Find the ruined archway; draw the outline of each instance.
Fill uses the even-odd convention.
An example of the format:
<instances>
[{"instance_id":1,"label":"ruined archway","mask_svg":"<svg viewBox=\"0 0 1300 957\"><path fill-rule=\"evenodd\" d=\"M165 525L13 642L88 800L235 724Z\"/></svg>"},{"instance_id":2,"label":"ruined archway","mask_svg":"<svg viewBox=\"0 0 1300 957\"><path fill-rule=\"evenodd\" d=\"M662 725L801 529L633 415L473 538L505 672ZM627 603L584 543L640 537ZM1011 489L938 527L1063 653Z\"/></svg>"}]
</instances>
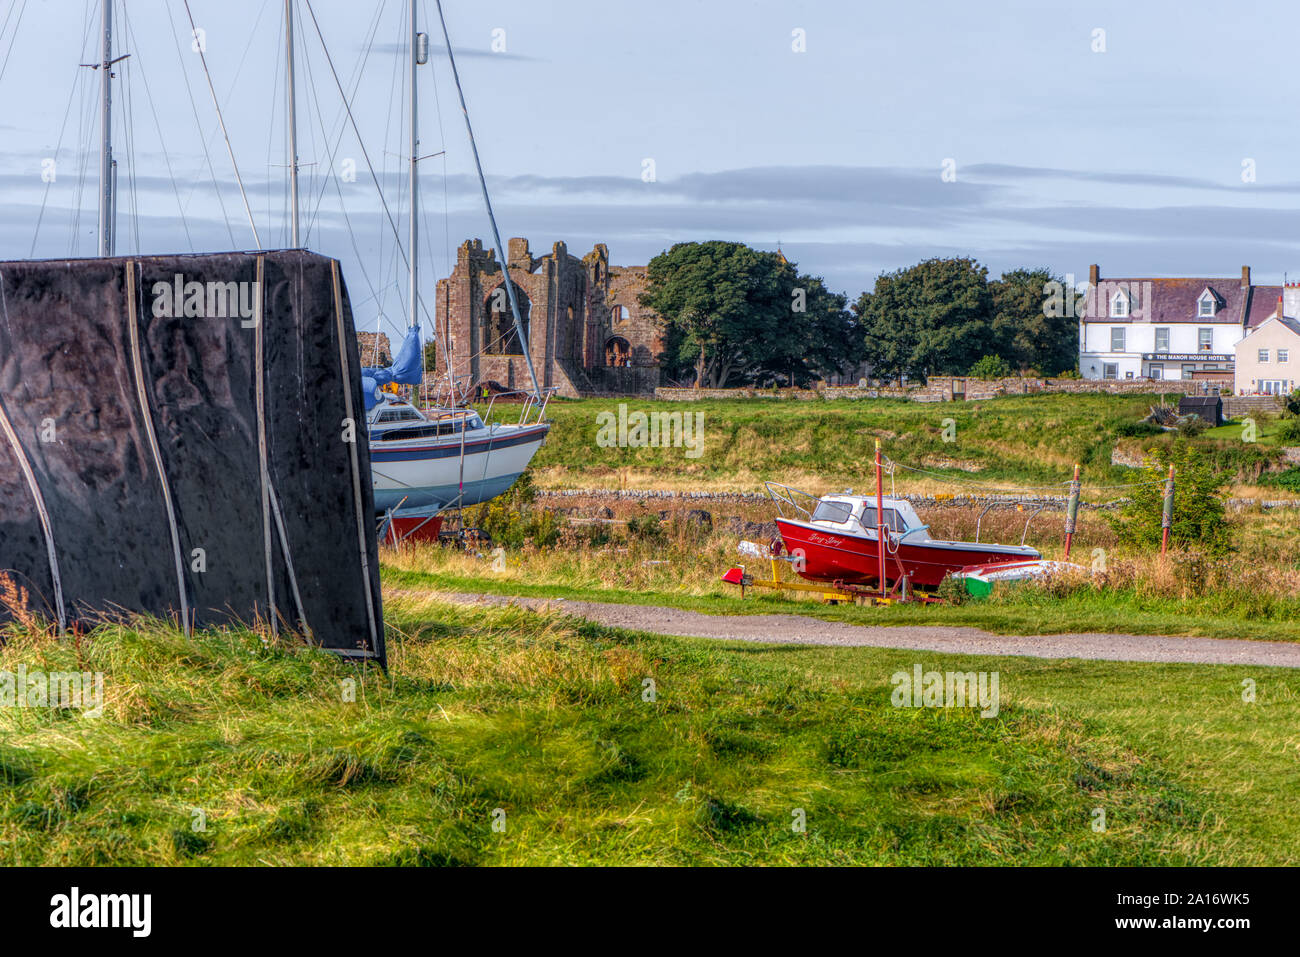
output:
<instances>
[{"instance_id":1,"label":"ruined archway","mask_svg":"<svg viewBox=\"0 0 1300 957\"><path fill-rule=\"evenodd\" d=\"M483 353L493 355L523 355L523 349L513 319L506 287L503 281L491 291L485 299L483 331L484 335ZM514 292L525 337L529 332L530 300L522 288L515 283Z\"/></svg>"},{"instance_id":2,"label":"ruined archway","mask_svg":"<svg viewBox=\"0 0 1300 957\"><path fill-rule=\"evenodd\" d=\"M615 336L608 339L605 344L605 365L615 367L630 366L632 352L628 340L620 336Z\"/></svg>"}]
</instances>

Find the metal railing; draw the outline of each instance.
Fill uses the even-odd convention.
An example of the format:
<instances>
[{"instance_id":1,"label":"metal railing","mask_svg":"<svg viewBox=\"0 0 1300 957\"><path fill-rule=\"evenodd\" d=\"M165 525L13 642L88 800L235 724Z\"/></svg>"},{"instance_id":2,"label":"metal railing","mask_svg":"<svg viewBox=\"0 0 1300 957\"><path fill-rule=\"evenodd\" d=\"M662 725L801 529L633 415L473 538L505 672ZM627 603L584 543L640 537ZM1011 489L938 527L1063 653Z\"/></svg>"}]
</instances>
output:
<instances>
[{"instance_id":1,"label":"metal railing","mask_svg":"<svg viewBox=\"0 0 1300 957\"><path fill-rule=\"evenodd\" d=\"M764 482L768 496L773 502L780 517L791 520L800 520L796 513L802 513L805 521L811 522L813 513L821 502L821 498L791 487L769 481ZM800 499L811 502L811 509L800 503ZM789 509L790 515L785 510Z\"/></svg>"}]
</instances>

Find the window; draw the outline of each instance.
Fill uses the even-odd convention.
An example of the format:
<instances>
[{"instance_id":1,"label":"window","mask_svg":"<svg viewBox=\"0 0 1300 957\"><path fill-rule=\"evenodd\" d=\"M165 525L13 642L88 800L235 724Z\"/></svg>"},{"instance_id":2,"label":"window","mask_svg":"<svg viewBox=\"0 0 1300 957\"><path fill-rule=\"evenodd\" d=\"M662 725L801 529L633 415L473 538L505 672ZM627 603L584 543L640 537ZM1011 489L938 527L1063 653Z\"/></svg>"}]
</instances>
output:
<instances>
[{"instance_id":1,"label":"window","mask_svg":"<svg viewBox=\"0 0 1300 957\"><path fill-rule=\"evenodd\" d=\"M1121 289L1112 297L1110 307L1110 316L1117 318L1127 318L1129 315L1129 300L1127 294Z\"/></svg>"},{"instance_id":2,"label":"window","mask_svg":"<svg viewBox=\"0 0 1300 957\"><path fill-rule=\"evenodd\" d=\"M1113 363L1107 363L1103 365L1103 379L1118 379L1118 365Z\"/></svg>"},{"instance_id":3,"label":"window","mask_svg":"<svg viewBox=\"0 0 1300 957\"><path fill-rule=\"evenodd\" d=\"M1287 363L1289 358L1288 349L1277 349L1277 363Z\"/></svg>"},{"instance_id":4,"label":"window","mask_svg":"<svg viewBox=\"0 0 1300 957\"><path fill-rule=\"evenodd\" d=\"M1151 363L1149 367L1149 377L1152 379L1159 380L1164 378L1163 373L1164 368L1162 363Z\"/></svg>"},{"instance_id":5,"label":"window","mask_svg":"<svg viewBox=\"0 0 1300 957\"><path fill-rule=\"evenodd\" d=\"M1126 345L1126 329L1123 327L1111 327L1111 351L1116 352L1124 352Z\"/></svg>"},{"instance_id":6,"label":"window","mask_svg":"<svg viewBox=\"0 0 1300 957\"><path fill-rule=\"evenodd\" d=\"M1259 363L1269 363L1269 349L1259 349L1257 353Z\"/></svg>"},{"instance_id":7,"label":"window","mask_svg":"<svg viewBox=\"0 0 1300 957\"><path fill-rule=\"evenodd\" d=\"M1155 330L1155 352L1170 352L1170 329L1167 327L1157 327Z\"/></svg>"},{"instance_id":8,"label":"window","mask_svg":"<svg viewBox=\"0 0 1300 957\"><path fill-rule=\"evenodd\" d=\"M1190 363L1186 364L1183 364L1181 368L1181 375L1184 380L1189 380L1193 378L1193 373L1196 367L1194 363Z\"/></svg>"},{"instance_id":9,"label":"window","mask_svg":"<svg viewBox=\"0 0 1300 957\"><path fill-rule=\"evenodd\" d=\"M812 521L824 521L839 524L848 522L852 514L851 506L841 502L824 501L819 501L812 515Z\"/></svg>"},{"instance_id":10,"label":"window","mask_svg":"<svg viewBox=\"0 0 1300 957\"><path fill-rule=\"evenodd\" d=\"M884 511L886 527L895 532L901 532L906 530L906 526L895 509L886 508ZM873 529L878 528L877 519L877 512L874 505L863 507L862 516L860 521L864 528Z\"/></svg>"},{"instance_id":11,"label":"window","mask_svg":"<svg viewBox=\"0 0 1300 957\"><path fill-rule=\"evenodd\" d=\"M1217 303L1213 294L1207 289L1198 300L1198 317L1212 317L1215 315Z\"/></svg>"},{"instance_id":12,"label":"window","mask_svg":"<svg viewBox=\"0 0 1300 957\"><path fill-rule=\"evenodd\" d=\"M1204 352L1211 352L1213 347L1213 328L1198 328L1198 341L1199 351Z\"/></svg>"}]
</instances>

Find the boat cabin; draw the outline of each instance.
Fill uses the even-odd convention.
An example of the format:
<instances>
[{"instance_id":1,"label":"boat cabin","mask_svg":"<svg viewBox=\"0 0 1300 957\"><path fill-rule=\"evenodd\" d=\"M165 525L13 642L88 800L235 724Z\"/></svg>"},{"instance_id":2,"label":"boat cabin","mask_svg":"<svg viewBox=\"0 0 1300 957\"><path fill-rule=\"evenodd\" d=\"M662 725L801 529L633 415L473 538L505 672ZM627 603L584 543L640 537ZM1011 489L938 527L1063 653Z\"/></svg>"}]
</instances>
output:
<instances>
[{"instance_id":1,"label":"boat cabin","mask_svg":"<svg viewBox=\"0 0 1300 957\"><path fill-rule=\"evenodd\" d=\"M370 441L393 441L407 439L428 439L451 435L458 435L463 431L473 432L485 428L478 413L471 410L455 410L429 416L421 412L410 402L398 399L387 399L376 405L369 414Z\"/></svg>"},{"instance_id":2,"label":"boat cabin","mask_svg":"<svg viewBox=\"0 0 1300 957\"><path fill-rule=\"evenodd\" d=\"M844 493L824 496L819 501L811 516L812 524L848 534L865 534L874 537L879 525L875 497ZM906 533L910 541L928 540L928 526L922 523L911 504L904 499L884 497L883 501L884 509L884 525L897 535Z\"/></svg>"}]
</instances>

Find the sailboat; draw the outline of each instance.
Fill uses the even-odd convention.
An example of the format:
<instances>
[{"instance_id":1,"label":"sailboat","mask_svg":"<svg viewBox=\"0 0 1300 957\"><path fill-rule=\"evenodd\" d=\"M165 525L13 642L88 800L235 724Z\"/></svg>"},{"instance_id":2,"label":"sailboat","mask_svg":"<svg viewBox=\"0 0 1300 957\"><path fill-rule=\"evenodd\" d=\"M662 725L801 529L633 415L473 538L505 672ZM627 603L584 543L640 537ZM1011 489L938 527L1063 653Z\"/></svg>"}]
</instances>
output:
<instances>
[{"instance_id":1,"label":"sailboat","mask_svg":"<svg viewBox=\"0 0 1300 957\"><path fill-rule=\"evenodd\" d=\"M526 469L550 431L544 412L553 392L540 389L508 273L504 284L534 389L523 400L517 422L494 422L491 418L492 403L485 416L465 406L453 405L422 411L411 401L381 387L402 384L417 389L423 382L423 352L419 322L418 262L419 242L419 151L417 66L428 63L428 35L417 30L415 0L408 0L409 88L409 182L410 204L408 248L408 332L391 366L362 368L375 505L385 535L395 542L407 537L436 537L440 524L437 515L449 509L479 504L507 491ZM294 243L298 245L297 158L294 102L292 0L285 0L290 138L291 199ZM438 12L489 219L498 248L502 247L440 3Z\"/></svg>"}]
</instances>

